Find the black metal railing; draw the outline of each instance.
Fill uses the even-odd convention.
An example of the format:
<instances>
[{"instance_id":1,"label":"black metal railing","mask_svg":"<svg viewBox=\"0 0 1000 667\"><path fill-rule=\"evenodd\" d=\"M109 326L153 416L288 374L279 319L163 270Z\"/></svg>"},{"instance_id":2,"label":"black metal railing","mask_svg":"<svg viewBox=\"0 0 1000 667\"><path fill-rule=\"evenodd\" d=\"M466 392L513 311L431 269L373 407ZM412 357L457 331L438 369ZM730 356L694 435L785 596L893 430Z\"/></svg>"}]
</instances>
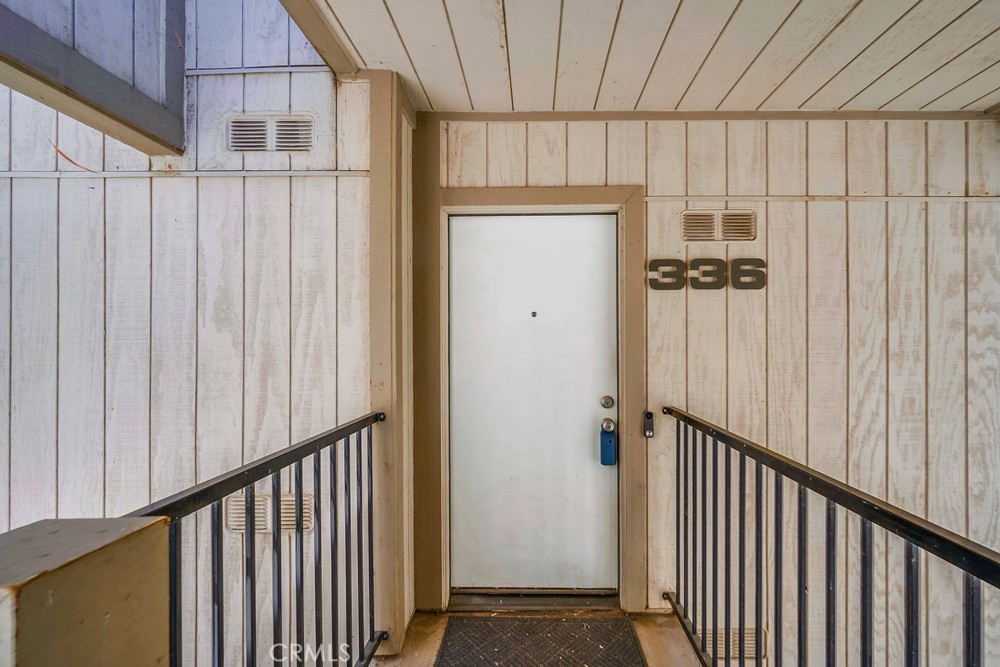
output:
<instances>
[{"instance_id":1,"label":"black metal railing","mask_svg":"<svg viewBox=\"0 0 1000 667\"><path fill-rule=\"evenodd\" d=\"M211 648L209 662L216 667L235 662L230 654L242 650L244 664L251 667L261 664L342 664L368 666L387 633L375 629L373 549L372 425L385 419L385 413L371 413L132 512L130 516L169 516L170 666L179 667L184 663L184 649L193 635L204 635ZM181 579L184 568L182 538L188 520L207 521L208 537L201 530L196 538L206 541L198 557L210 580L211 605L188 594ZM258 556L270 550L270 635L264 643L259 640ZM270 492L265 504L270 538L258 543L258 488ZM210 609L197 634L182 621L192 610L185 607ZM227 564L240 563L240 591L227 590ZM225 599L242 594L241 623L235 626ZM307 514L306 489L311 480L303 478L303 461L312 457L311 517ZM240 542L226 552L227 532L237 534ZM224 526L227 508L238 517L235 525ZM312 548L306 551L307 520L311 518ZM324 503L329 511L324 525ZM323 609L331 610L325 623ZM288 575L288 596L283 593ZM311 582L312 597L305 590ZM329 549L324 558L324 541Z\"/></svg>"},{"instance_id":2,"label":"black metal railing","mask_svg":"<svg viewBox=\"0 0 1000 667\"><path fill-rule=\"evenodd\" d=\"M921 570L933 556L963 580L953 604L961 624L961 644L955 653L955 664L978 667L984 664L983 583L1000 589L1000 554L677 408L665 407L662 412L676 419L676 591L662 594L674 609L702 665L718 665L720 660L762 665L766 631L771 664L841 663L846 655L845 636L862 667L870 667L877 653L884 664L889 638L884 614L876 621L875 597L888 595L885 585L874 591L875 534L880 532L886 577L902 578L900 634L893 632L895 658L887 662L911 667L928 663L921 634L939 631L926 621ZM857 531L856 569L845 567L846 554L838 548L853 529ZM857 596L857 616L845 613L844 594ZM794 590L784 589L794 567ZM884 645L876 647L875 630L883 634ZM784 504L790 499L795 515L794 523ZM747 550L748 522L752 539L752 552ZM758 646L747 650L748 632ZM888 549L889 541L899 542L899 549ZM819 604L809 596L822 595ZM786 531L794 533L786 543ZM784 562L790 554L795 563Z\"/></svg>"}]
</instances>

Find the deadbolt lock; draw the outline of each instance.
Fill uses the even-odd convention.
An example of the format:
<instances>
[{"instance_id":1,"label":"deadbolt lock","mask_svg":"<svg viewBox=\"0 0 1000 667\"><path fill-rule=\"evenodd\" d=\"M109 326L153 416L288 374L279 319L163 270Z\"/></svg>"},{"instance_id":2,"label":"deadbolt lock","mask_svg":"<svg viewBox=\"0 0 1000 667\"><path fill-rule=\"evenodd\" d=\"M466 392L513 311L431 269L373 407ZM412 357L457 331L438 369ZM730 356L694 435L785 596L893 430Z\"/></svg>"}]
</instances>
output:
<instances>
[{"instance_id":1,"label":"deadbolt lock","mask_svg":"<svg viewBox=\"0 0 1000 667\"><path fill-rule=\"evenodd\" d=\"M610 395L606 395L602 397L600 402L602 407L608 409L612 408L614 405L614 399Z\"/></svg>"}]
</instances>

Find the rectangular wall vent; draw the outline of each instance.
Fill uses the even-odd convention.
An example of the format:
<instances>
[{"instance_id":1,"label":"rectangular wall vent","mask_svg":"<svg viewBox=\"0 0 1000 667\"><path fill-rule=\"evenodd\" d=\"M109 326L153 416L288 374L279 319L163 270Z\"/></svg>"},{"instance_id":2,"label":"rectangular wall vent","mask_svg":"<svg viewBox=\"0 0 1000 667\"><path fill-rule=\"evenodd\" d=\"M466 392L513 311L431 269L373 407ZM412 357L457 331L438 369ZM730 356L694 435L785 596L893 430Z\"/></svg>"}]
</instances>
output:
<instances>
[{"instance_id":1,"label":"rectangular wall vent","mask_svg":"<svg viewBox=\"0 0 1000 667\"><path fill-rule=\"evenodd\" d=\"M722 629L718 630L709 629L705 635L707 640L706 644L710 655L715 655L722 659L726 654L726 645L727 631ZM763 649L764 645L758 646L756 631L748 629L744 631L744 660L755 660L759 649ZM729 649L729 655L734 663L739 658L739 630L734 628L728 634L730 642ZM766 654L762 652L760 658L767 658ZM712 652L714 643L715 653Z\"/></svg>"},{"instance_id":2,"label":"rectangular wall vent","mask_svg":"<svg viewBox=\"0 0 1000 667\"><path fill-rule=\"evenodd\" d=\"M249 152L264 151L268 150L268 129L266 120L254 118L232 118L229 124L229 147L231 151Z\"/></svg>"},{"instance_id":3,"label":"rectangular wall vent","mask_svg":"<svg viewBox=\"0 0 1000 667\"><path fill-rule=\"evenodd\" d=\"M756 237L756 212L752 210L690 209L682 212L682 231L684 242L696 242L719 241L730 242L753 241Z\"/></svg>"},{"instance_id":4,"label":"rectangular wall vent","mask_svg":"<svg viewBox=\"0 0 1000 667\"><path fill-rule=\"evenodd\" d=\"M244 532L246 528L246 518L244 497L239 493L226 498L225 505L225 525L228 530L234 532ZM268 494L257 494L255 498L254 517L254 533L270 533L272 529L271 518L272 496ZM295 530L295 494L280 494L280 520L282 532L291 532ZM303 493L303 529L307 534L313 530L313 495Z\"/></svg>"},{"instance_id":5,"label":"rectangular wall vent","mask_svg":"<svg viewBox=\"0 0 1000 667\"><path fill-rule=\"evenodd\" d=\"M313 139L313 123L311 118L299 118L295 119L279 119L275 121L275 150L280 151L307 151L312 149Z\"/></svg>"},{"instance_id":6,"label":"rectangular wall vent","mask_svg":"<svg viewBox=\"0 0 1000 667\"><path fill-rule=\"evenodd\" d=\"M301 115L244 115L231 117L228 122L228 147L231 152L300 152L312 150L314 143L314 125L312 117Z\"/></svg>"}]
</instances>

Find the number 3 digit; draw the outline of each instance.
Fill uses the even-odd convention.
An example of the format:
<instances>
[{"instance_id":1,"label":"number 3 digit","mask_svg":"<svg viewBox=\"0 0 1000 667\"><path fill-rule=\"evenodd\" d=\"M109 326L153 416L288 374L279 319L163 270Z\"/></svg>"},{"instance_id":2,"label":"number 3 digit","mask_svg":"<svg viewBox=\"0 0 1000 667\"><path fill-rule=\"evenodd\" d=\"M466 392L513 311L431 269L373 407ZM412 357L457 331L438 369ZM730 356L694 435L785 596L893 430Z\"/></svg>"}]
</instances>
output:
<instances>
[{"instance_id":1,"label":"number 3 digit","mask_svg":"<svg viewBox=\"0 0 1000 667\"><path fill-rule=\"evenodd\" d=\"M685 276L686 266L684 260L672 259L654 259L649 262L649 284L652 289L659 290L679 290L684 288L687 281Z\"/></svg>"},{"instance_id":2,"label":"number 3 digit","mask_svg":"<svg viewBox=\"0 0 1000 667\"><path fill-rule=\"evenodd\" d=\"M725 260L716 258L699 258L691 261L690 267L691 271L700 273L699 275L690 277L690 282L693 289L723 289L727 283L727 266Z\"/></svg>"}]
</instances>

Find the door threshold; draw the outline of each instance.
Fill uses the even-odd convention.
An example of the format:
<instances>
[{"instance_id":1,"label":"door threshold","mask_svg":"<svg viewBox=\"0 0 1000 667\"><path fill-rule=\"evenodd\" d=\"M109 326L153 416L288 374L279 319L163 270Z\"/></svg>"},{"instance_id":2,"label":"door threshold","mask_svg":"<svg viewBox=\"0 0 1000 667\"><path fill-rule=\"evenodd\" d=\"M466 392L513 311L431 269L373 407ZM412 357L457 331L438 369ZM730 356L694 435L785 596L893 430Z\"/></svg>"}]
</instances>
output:
<instances>
[{"instance_id":1,"label":"door threshold","mask_svg":"<svg viewBox=\"0 0 1000 667\"><path fill-rule=\"evenodd\" d=\"M518 611L589 610L621 610L618 593L603 593L593 594L587 591L541 592L472 592L465 590L452 591L448 608L449 612L462 611Z\"/></svg>"}]
</instances>

